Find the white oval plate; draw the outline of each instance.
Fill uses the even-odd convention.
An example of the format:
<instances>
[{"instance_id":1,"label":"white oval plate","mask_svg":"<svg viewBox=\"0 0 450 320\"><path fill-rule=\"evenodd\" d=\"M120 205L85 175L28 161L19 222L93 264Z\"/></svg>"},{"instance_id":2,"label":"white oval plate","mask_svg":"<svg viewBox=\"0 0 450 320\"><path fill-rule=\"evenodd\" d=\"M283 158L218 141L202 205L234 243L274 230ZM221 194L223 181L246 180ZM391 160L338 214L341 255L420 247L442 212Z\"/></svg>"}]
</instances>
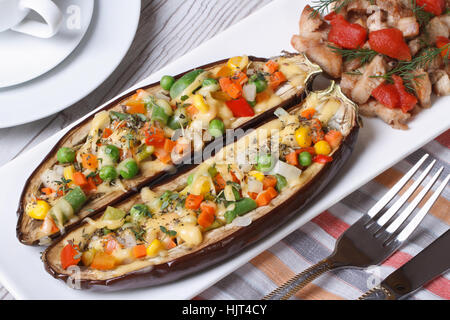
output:
<instances>
[{"instance_id":1,"label":"white oval plate","mask_svg":"<svg viewBox=\"0 0 450 320\"><path fill-rule=\"evenodd\" d=\"M72 53L79 44L87 31L92 18L94 7L94 0L59 0L55 2L63 14L63 19L60 30L55 36L48 39L43 39L12 31L7 31L0 33L0 88L8 87L20 84L35 78L49 71L59 64Z\"/></svg>"},{"instance_id":2,"label":"white oval plate","mask_svg":"<svg viewBox=\"0 0 450 320\"><path fill-rule=\"evenodd\" d=\"M134 38L139 20L141 4L140 0L98 0L94 9L91 23L86 34L78 46L63 62L47 73L35 79L16 86L0 89L0 128L11 127L47 117L66 108L86 96L101 84L117 67L127 52Z\"/></svg>"}]
</instances>

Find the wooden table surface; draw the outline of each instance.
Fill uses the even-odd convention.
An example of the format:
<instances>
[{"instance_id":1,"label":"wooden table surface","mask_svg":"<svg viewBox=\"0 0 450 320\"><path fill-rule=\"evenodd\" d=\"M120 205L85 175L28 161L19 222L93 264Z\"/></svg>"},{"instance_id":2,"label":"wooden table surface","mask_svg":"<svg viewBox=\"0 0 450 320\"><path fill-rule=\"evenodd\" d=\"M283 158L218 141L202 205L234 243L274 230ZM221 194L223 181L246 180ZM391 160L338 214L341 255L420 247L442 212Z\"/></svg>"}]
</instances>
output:
<instances>
[{"instance_id":1,"label":"wooden table surface","mask_svg":"<svg viewBox=\"0 0 450 320\"><path fill-rule=\"evenodd\" d=\"M75 104L61 112L44 119L12 128L0 129L0 166L10 161L22 153L36 145L111 98L200 45L204 42L272 1L272 0L168 0L142 0L141 16L136 36L127 54L117 69L112 73L108 79L89 95L85 97ZM14 299L11 295L0 285L0 299ZM183 30L179 29L180 21L191 21L191 28Z\"/></svg>"}]
</instances>

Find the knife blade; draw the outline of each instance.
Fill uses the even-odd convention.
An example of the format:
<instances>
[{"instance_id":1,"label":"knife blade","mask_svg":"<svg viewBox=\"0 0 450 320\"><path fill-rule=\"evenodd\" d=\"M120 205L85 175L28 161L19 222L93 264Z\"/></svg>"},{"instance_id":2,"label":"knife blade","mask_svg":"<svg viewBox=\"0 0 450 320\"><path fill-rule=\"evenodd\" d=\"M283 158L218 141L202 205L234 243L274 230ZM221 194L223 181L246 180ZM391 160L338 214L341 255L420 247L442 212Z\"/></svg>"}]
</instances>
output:
<instances>
[{"instance_id":1,"label":"knife blade","mask_svg":"<svg viewBox=\"0 0 450 320\"><path fill-rule=\"evenodd\" d=\"M362 300L392 300L403 299L422 287L426 283L450 269L450 230L447 231L408 262L388 276L385 280L381 282L380 286L369 291L358 299Z\"/></svg>"}]
</instances>

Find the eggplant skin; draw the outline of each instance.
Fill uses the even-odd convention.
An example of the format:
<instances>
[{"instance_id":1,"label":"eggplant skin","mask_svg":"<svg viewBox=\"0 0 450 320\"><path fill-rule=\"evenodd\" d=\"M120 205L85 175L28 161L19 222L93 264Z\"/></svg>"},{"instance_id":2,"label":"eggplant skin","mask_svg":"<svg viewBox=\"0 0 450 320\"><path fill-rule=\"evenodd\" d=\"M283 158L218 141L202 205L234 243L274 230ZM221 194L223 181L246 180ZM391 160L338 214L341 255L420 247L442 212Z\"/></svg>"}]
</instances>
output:
<instances>
[{"instance_id":1,"label":"eggplant skin","mask_svg":"<svg viewBox=\"0 0 450 320\"><path fill-rule=\"evenodd\" d=\"M106 280L91 280L81 279L78 283L81 289L102 292L141 288L159 285L178 280L184 277L215 265L237 254L247 247L262 239L292 219L298 216L307 205L320 194L340 171L352 154L359 132L359 125L356 123L344 140L339 148L333 155L333 161L326 164L314 178L281 204L258 219L252 222L250 226L240 229L223 239L192 253L182 256L167 263L155 265L149 270L139 270ZM67 282L73 282L67 274L61 274L52 269L47 259L47 254L58 242L54 242L44 253L42 257L46 271L55 278Z\"/></svg>"},{"instance_id":2,"label":"eggplant skin","mask_svg":"<svg viewBox=\"0 0 450 320\"><path fill-rule=\"evenodd\" d=\"M122 101L127 99L135 93L136 89L114 100L95 113L78 124L65 134L45 157L29 177L25 183L19 202L17 211L18 219L16 227L16 235L21 244L34 246L41 245L39 239L34 239L30 236L32 228L38 227L34 221L26 215L25 211L27 194L31 193L33 180L43 168L47 167L55 162L57 150L64 145L74 132L90 122L96 113L104 110L108 110L112 108ZM177 172L171 174L166 171L159 172L158 174L148 177L140 183L114 199L103 204L96 208L76 222L66 226L65 231L66 233L78 226L85 217L92 217L105 210L107 206L112 206L139 192L139 189L145 186L151 187L155 185L171 179L176 175L178 175L192 168L192 165L180 164L175 166ZM258 125L267 118L271 117L275 108L288 108L301 102L305 96L305 92L312 89L312 83L314 78L318 72L311 74L302 91L297 92L294 96L271 109L266 111L238 127L245 131ZM196 69L205 69L213 67L220 64L226 63L229 59L224 59L201 66L200 66L182 73L174 77L176 79L180 78L184 75ZM270 59L264 58L249 56L249 60L264 62ZM58 232L49 236L49 242L54 240L60 237L62 233ZM158 82L139 88L145 90L159 86L159 82ZM298 54L283 52L283 56L288 57L297 56ZM191 163L195 163L195 160L193 155Z\"/></svg>"}]
</instances>

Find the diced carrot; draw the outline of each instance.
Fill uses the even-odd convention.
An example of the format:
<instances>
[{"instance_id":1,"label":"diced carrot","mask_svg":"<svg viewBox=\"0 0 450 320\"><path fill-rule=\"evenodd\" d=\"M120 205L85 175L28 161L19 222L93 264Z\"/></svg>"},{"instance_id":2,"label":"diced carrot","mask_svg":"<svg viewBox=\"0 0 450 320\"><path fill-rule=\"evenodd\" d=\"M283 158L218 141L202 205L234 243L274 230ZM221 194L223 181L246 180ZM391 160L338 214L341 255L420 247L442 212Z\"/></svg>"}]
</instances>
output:
<instances>
[{"instance_id":1,"label":"diced carrot","mask_svg":"<svg viewBox=\"0 0 450 320\"><path fill-rule=\"evenodd\" d=\"M206 201L201 203L200 208L202 212L206 212L207 214L214 215L217 209L217 207L215 203L210 201Z\"/></svg>"},{"instance_id":2,"label":"diced carrot","mask_svg":"<svg viewBox=\"0 0 450 320\"><path fill-rule=\"evenodd\" d=\"M126 107L126 112L130 114L144 114L146 113L146 109L145 104L142 100L130 100L125 103Z\"/></svg>"},{"instance_id":3,"label":"diced carrot","mask_svg":"<svg viewBox=\"0 0 450 320\"><path fill-rule=\"evenodd\" d=\"M98 167L98 161L96 156L92 154L83 154L82 157L82 164L83 168L93 171L95 171Z\"/></svg>"},{"instance_id":4,"label":"diced carrot","mask_svg":"<svg viewBox=\"0 0 450 320\"><path fill-rule=\"evenodd\" d=\"M271 187L274 188L277 184L277 178L274 176L268 175L270 176L265 176L262 182L263 184L263 190L265 190Z\"/></svg>"},{"instance_id":5,"label":"diced carrot","mask_svg":"<svg viewBox=\"0 0 450 320\"><path fill-rule=\"evenodd\" d=\"M256 97L256 103L258 103L268 100L270 98L270 94L267 90L257 94Z\"/></svg>"},{"instance_id":6,"label":"diced carrot","mask_svg":"<svg viewBox=\"0 0 450 320\"><path fill-rule=\"evenodd\" d=\"M185 202L185 207L186 209L197 210L200 206L204 198L203 195L197 195L189 194L186 199Z\"/></svg>"},{"instance_id":7,"label":"diced carrot","mask_svg":"<svg viewBox=\"0 0 450 320\"><path fill-rule=\"evenodd\" d=\"M257 200L255 200L258 206L259 207L268 205L278 194L278 193L273 187L269 187L268 189L260 193L256 199Z\"/></svg>"},{"instance_id":8,"label":"diced carrot","mask_svg":"<svg viewBox=\"0 0 450 320\"><path fill-rule=\"evenodd\" d=\"M190 105L187 107L186 108L187 111L191 117L197 114L200 111L193 105Z\"/></svg>"},{"instance_id":9,"label":"diced carrot","mask_svg":"<svg viewBox=\"0 0 450 320\"><path fill-rule=\"evenodd\" d=\"M310 108L303 110L301 113L301 117L305 118L309 120L313 118L313 117L316 112L315 108Z\"/></svg>"},{"instance_id":10,"label":"diced carrot","mask_svg":"<svg viewBox=\"0 0 450 320\"><path fill-rule=\"evenodd\" d=\"M110 128L105 128L103 132L102 138L103 137L105 139L111 136L113 132Z\"/></svg>"},{"instance_id":11,"label":"diced carrot","mask_svg":"<svg viewBox=\"0 0 450 320\"><path fill-rule=\"evenodd\" d=\"M108 254L112 254L114 250L120 247L120 244L117 242L118 241L111 236L107 238L107 241L104 245L104 251Z\"/></svg>"},{"instance_id":12,"label":"diced carrot","mask_svg":"<svg viewBox=\"0 0 450 320\"><path fill-rule=\"evenodd\" d=\"M265 65L264 67L265 71L266 71L271 74L275 73L279 68L279 64L276 62L272 60L269 60Z\"/></svg>"},{"instance_id":13,"label":"diced carrot","mask_svg":"<svg viewBox=\"0 0 450 320\"><path fill-rule=\"evenodd\" d=\"M86 177L83 173L79 172L75 172L73 175L74 182L73 180L73 182L77 185L81 187L83 187L87 186L88 182Z\"/></svg>"},{"instance_id":14,"label":"diced carrot","mask_svg":"<svg viewBox=\"0 0 450 320\"><path fill-rule=\"evenodd\" d=\"M295 152L292 152L287 155L286 156L286 162L291 165L296 166L298 166L299 163L298 156L297 152L293 151Z\"/></svg>"},{"instance_id":15,"label":"diced carrot","mask_svg":"<svg viewBox=\"0 0 450 320\"><path fill-rule=\"evenodd\" d=\"M256 200L256 199L258 195L258 193L250 192L248 192L248 194L250 197L251 198L254 200Z\"/></svg>"},{"instance_id":16,"label":"diced carrot","mask_svg":"<svg viewBox=\"0 0 450 320\"><path fill-rule=\"evenodd\" d=\"M93 177L89 177L87 180L87 185L83 187L83 190L87 192L97 191L97 186L95 182Z\"/></svg>"},{"instance_id":17,"label":"diced carrot","mask_svg":"<svg viewBox=\"0 0 450 320\"><path fill-rule=\"evenodd\" d=\"M226 92L231 98L235 99L239 98L242 94L242 86L238 83L233 82L230 78L221 78L219 81L222 91Z\"/></svg>"},{"instance_id":18,"label":"diced carrot","mask_svg":"<svg viewBox=\"0 0 450 320\"><path fill-rule=\"evenodd\" d=\"M48 188L49 187L45 188L42 188L41 191L47 195L52 195L50 194L54 193L54 190L52 188Z\"/></svg>"},{"instance_id":19,"label":"diced carrot","mask_svg":"<svg viewBox=\"0 0 450 320\"><path fill-rule=\"evenodd\" d=\"M100 185L103 181L100 177L98 173L96 176L92 178L96 186Z\"/></svg>"},{"instance_id":20,"label":"diced carrot","mask_svg":"<svg viewBox=\"0 0 450 320\"><path fill-rule=\"evenodd\" d=\"M175 149L174 147L174 149L177 154L184 154L188 151L190 150L190 143L185 139L181 138L176 141Z\"/></svg>"},{"instance_id":21,"label":"diced carrot","mask_svg":"<svg viewBox=\"0 0 450 320\"><path fill-rule=\"evenodd\" d=\"M232 177L233 182L240 184L241 182L237 177L233 171L230 171L230 173Z\"/></svg>"},{"instance_id":22,"label":"diced carrot","mask_svg":"<svg viewBox=\"0 0 450 320\"><path fill-rule=\"evenodd\" d=\"M226 183L222 176L219 174L217 174L214 179L214 183L215 185L216 191L219 191L224 189L226 185Z\"/></svg>"},{"instance_id":23,"label":"diced carrot","mask_svg":"<svg viewBox=\"0 0 450 320\"><path fill-rule=\"evenodd\" d=\"M247 82L248 80L248 78L246 74L242 72L237 72L231 79L233 82L239 84L241 86Z\"/></svg>"},{"instance_id":24,"label":"diced carrot","mask_svg":"<svg viewBox=\"0 0 450 320\"><path fill-rule=\"evenodd\" d=\"M332 148L333 149L337 148L340 144L343 138L342 134L340 131L334 130L330 130L325 136L324 138L329 144Z\"/></svg>"},{"instance_id":25,"label":"diced carrot","mask_svg":"<svg viewBox=\"0 0 450 320\"><path fill-rule=\"evenodd\" d=\"M133 256L138 259L139 258L145 257L147 255L146 250L146 246L142 244L141 245L137 245L133 247L131 251Z\"/></svg>"},{"instance_id":26,"label":"diced carrot","mask_svg":"<svg viewBox=\"0 0 450 320\"><path fill-rule=\"evenodd\" d=\"M97 252L94 257L94 258L90 267L94 269L103 270L110 270L114 268L116 264L116 260L113 256L103 252Z\"/></svg>"},{"instance_id":27,"label":"diced carrot","mask_svg":"<svg viewBox=\"0 0 450 320\"><path fill-rule=\"evenodd\" d=\"M154 126L152 126L147 130L145 132L146 138L145 142L147 145L151 145L155 147L157 147L164 148L165 138L166 140L165 135L163 130Z\"/></svg>"},{"instance_id":28,"label":"diced carrot","mask_svg":"<svg viewBox=\"0 0 450 320\"><path fill-rule=\"evenodd\" d=\"M163 148L156 148L154 151L154 153L157 158L157 159L166 164L170 163L171 161L171 157L170 153L169 153Z\"/></svg>"},{"instance_id":29,"label":"diced carrot","mask_svg":"<svg viewBox=\"0 0 450 320\"><path fill-rule=\"evenodd\" d=\"M78 245L75 245L68 243L62 250L60 255L61 265L63 269L67 269L69 266L76 265L80 262L81 258Z\"/></svg>"},{"instance_id":30,"label":"diced carrot","mask_svg":"<svg viewBox=\"0 0 450 320\"><path fill-rule=\"evenodd\" d=\"M64 191L62 190L58 190L57 193L58 196L63 196L64 195Z\"/></svg>"},{"instance_id":31,"label":"diced carrot","mask_svg":"<svg viewBox=\"0 0 450 320\"><path fill-rule=\"evenodd\" d=\"M177 142L175 141L170 140L172 139L166 139L165 142L164 146L164 150L168 153L171 153L173 149L176 146Z\"/></svg>"},{"instance_id":32,"label":"diced carrot","mask_svg":"<svg viewBox=\"0 0 450 320\"><path fill-rule=\"evenodd\" d=\"M204 228L207 228L212 225L215 219L215 210L213 207L213 211L209 210L202 210L201 214L198 216L197 220L198 224Z\"/></svg>"},{"instance_id":33,"label":"diced carrot","mask_svg":"<svg viewBox=\"0 0 450 320\"><path fill-rule=\"evenodd\" d=\"M279 71L276 72L270 76L270 78L269 85L271 89L275 89L277 88L283 83L287 81L287 79L283 73Z\"/></svg>"}]
</instances>

